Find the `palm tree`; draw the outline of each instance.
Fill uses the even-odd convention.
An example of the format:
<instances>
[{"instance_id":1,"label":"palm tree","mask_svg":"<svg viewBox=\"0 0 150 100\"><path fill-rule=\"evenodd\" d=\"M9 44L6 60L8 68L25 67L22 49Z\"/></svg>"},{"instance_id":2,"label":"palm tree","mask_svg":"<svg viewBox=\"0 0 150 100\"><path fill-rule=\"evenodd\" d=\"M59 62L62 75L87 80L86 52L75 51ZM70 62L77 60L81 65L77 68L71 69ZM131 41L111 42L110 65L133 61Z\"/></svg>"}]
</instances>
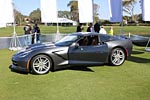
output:
<instances>
[{"instance_id":1,"label":"palm tree","mask_svg":"<svg viewBox=\"0 0 150 100\"><path fill-rule=\"evenodd\" d=\"M79 21L79 17L78 6L78 1L77 0L74 0L70 1L67 5L69 8L70 6L71 19L77 21Z\"/></svg>"},{"instance_id":2,"label":"palm tree","mask_svg":"<svg viewBox=\"0 0 150 100\"><path fill-rule=\"evenodd\" d=\"M123 11L130 15L132 19L130 20L135 21L134 14L134 4L138 1L136 0L123 0Z\"/></svg>"}]
</instances>

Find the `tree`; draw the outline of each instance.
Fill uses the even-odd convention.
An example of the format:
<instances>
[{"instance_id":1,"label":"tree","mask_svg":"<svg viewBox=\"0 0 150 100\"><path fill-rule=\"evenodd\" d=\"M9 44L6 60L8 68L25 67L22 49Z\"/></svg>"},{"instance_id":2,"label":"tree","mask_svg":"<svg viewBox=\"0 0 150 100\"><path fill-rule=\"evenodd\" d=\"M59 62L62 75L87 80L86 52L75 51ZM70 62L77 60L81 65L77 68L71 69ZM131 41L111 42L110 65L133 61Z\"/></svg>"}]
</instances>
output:
<instances>
[{"instance_id":1,"label":"tree","mask_svg":"<svg viewBox=\"0 0 150 100\"><path fill-rule=\"evenodd\" d=\"M99 15L98 11L100 7L98 4L94 4L94 8L93 6L94 12L94 20L95 22L99 21L99 19L98 15Z\"/></svg>"},{"instance_id":2,"label":"tree","mask_svg":"<svg viewBox=\"0 0 150 100\"><path fill-rule=\"evenodd\" d=\"M15 21L18 25L22 25L21 24L24 20L24 15L20 14L22 13L18 11L19 10L14 9L14 13Z\"/></svg>"},{"instance_id":3,"label":"tree","mask_svg":"<svg viewBox=\"0 0 150 100\"><path fill-rule=\"evenodd\" d=\"M131 17L131 21L135 21L136 19L134 17L134 6L136 2L137 4L137 0L123 0L123 11L130 15Z\"/></svg>"},{"instance_id":4,"label":"tree","mask_svg":"<svg viewBox=\"0 0 150 100\"><path fill-rule=\"evenodd\" d=\"M68 11L58 11L58 17L63 18L71 19L71 13Z\"/></svg>"},{"instance_id":5,"label":"tree","mask_svg":"<svg viewBox=\"0 0 150 100\"><path fill-rule=\"evenodd\" d=\"M39 8L35 10L30 13L29 17L31 21L31 22L35 23L33 22L40 23L41 21L41 12Z\"/></svg>"},{"instance_id":6,"label":"tree","mask_svg":"<svg viewBox=\"0 0 150 100\"><path fill-rule=\"evenodd\" d=\"M78 1L74 0L70 1L67 5L69 8L70 6L71 19L75 21L79 22L79 18L78 5Z\"/></svg>"}]
</instances>

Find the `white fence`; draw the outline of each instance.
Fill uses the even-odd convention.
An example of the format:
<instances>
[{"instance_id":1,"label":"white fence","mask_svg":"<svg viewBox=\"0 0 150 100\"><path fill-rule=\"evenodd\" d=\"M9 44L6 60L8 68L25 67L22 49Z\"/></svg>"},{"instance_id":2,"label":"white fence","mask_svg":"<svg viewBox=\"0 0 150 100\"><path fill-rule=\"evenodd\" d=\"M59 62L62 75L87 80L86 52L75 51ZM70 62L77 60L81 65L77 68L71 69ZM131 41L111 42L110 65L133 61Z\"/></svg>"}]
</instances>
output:
<instances>
[{"instance_id":1,"label":"white fence","mask_svg":"<svg viewBox=\"0 0 150 100\"><path fill-rule=\"evenodd\" d=\"M61 34L41 34L40 39L41 44L43 42L55 42L63 37L67 35L68 34L63 34L59 33ZM31 42L32 40L32 35L24 35L20 36L17 36L18 41L19 40L22 47L29 45L33 42ZM11 43L12 37L0 37L0 49L5 49L9 48Z\"/></svg>"}]
</instances>

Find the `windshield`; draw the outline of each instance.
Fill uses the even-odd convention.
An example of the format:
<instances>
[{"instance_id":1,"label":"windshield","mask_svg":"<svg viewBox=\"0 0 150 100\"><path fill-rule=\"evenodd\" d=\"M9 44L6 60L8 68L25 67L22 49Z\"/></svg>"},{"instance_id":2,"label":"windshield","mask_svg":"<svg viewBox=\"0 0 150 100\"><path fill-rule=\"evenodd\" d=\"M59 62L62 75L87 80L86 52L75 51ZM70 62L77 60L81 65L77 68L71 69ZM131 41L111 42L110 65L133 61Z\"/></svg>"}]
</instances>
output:
<instances>
[{"instance_id":1,"label":"windshield","mask_svg":"<svg viewBox=\"0 0 150 100\"><path fill-rule=\"evenodd\" d=\"M70 35L63 37L63 38L55 43L56 46L68 46L75 42L75 41L79 39L79 36L77 35Z\"/></svg>"}]
</instances>

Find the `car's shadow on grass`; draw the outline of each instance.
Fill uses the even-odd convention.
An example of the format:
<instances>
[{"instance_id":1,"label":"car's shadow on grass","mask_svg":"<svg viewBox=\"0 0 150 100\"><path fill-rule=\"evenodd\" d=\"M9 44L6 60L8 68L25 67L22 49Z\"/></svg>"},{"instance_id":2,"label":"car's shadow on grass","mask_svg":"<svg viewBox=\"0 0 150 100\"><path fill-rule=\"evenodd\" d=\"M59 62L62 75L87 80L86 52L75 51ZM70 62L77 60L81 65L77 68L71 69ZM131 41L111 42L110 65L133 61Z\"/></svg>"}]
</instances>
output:
<instances>
[{"instance_id":1,"label":"car's shadow on grass","mask_svg":"<svg viewBox=\"0 0 150 100\"><path fill-rule=\"evenodd\" d=\"M134 56L131 56L126 60L138 63L150 63L150 59L143 58Z\"/></svg>"},{"instance_id":2,"label":"car's shadow on grass","mask_svg":"<svg viewBox=\"0 0 150 100\"><path fill-rule=\"evenodd\" d=\"M146 52L142 51L134 51L136 50L132 51L132 54L142 54Z\"/></svg>"},{"instance_id":3,"label":"car's shadow on grass","mask_svg":"<svg viewBox=\"0 0 150 100\"><path fill-rule=\"evenodd\" d=\"M53 72L57 72L67 70L79 71L90 72L95 72L90 68L93 66L88 67L82 66L75 66L71 67L63 68L55 70L51 71ZM28 75L29 74L36 75L36 74L29 72L24 72L11 69L11 65L9 68L11 72L13 72L19 74Z\"/></svg>"},{"instance_id":4,"label":"car's shadow on grass","mask_svg":"<svg viewBox=\"0 0 150 100\"><path fill-rule=\"evenodd\" d=\"M89 67L93 67L92 66L88 67L82 66L74 66L66 68L55 70L56 71L62 71L67 70L80 71L91 72L95 72Z\"/></svg>"},{"instance_id":5,"label":"car's shadow on grass","mask_svg":"<svg viewBox=\"0 0 150 100\"><path fill-rule=\"evenodd\" d=\"M138 63L150 63L150 59L145 58L143 57L139 57L135 55L144 54L146 51L142 48L143 49L140 48L136 48L138 49L134 49L132 52L133 55L132 55L126 60Z\"/></svg>"}]
</instances>

